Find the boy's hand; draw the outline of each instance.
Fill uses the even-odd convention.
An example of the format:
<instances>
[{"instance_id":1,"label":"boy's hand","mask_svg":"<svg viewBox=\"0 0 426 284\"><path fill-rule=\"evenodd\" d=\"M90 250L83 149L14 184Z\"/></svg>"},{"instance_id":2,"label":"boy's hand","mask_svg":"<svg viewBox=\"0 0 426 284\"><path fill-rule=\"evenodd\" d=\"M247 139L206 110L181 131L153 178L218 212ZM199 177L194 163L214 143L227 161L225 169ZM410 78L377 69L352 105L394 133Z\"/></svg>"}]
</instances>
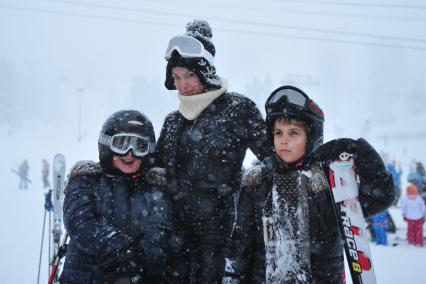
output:
<instances>
[{"instance_id":1,"label":"boy's hand","mask_svg":"<svg viewBox=\"0 0 426 284\"><path fill-rule=\"evenodd\" d=\"M339 159L339 155L343 152L345 152L353 154L356 152L357 148L356 141L352 139L348 138L342 138L338 139L332 140L322 145L317 149L316 154L319 158L321 161L330 162Z\"/></svg>"},{"instance_id":2,"label":"boy's hand","mask_svg":"<svg viewBox=\"0 0 426 284\"><path fill-rule=\"evenodd\" d=\"M359 178L359 199L365 216L370 216L388 208L394 200L395 191L393 185L392 176L387 172L382 159L375 149L365 140L361 138L356 140L345 138L330 141L319 147L315 154L320 160L320 162L330 163L335 160L339 159L339 155L343 152L352 153L355 166L355 170Z\"/></svg>"}]
</instances>

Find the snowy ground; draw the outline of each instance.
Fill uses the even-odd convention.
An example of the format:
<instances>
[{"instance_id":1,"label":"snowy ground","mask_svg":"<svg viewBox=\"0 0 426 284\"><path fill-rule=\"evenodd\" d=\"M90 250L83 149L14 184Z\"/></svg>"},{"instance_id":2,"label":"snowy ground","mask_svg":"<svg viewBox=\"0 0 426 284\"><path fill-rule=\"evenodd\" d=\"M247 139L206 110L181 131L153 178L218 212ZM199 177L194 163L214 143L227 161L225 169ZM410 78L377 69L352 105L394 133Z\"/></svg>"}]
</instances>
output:
<instances>
[{"instance_id":1,"label":"snowy ground","mask_svg":"<svg viewBox=\"0 0 426 284\"><path fill-rule=\"evenodd\" d=\"M55 153L62 152L67 159L67 171L76 160L97 158L96 131L91 131L92 136L86 136L82 142L76 142L66 129L54 136L46 136L43 131L47 128L51 133L53 129L48 127L33 126L38 130L31 133L24 131L16 131L10 134L0 128L1 136L6 138L1 141L1 146L5 153L4 160L0 165L0 198L1 202L0 211L0 249L1 253L0 260L0 282L10 284L32 284L37 283L37 277L44 210L44 194L46 190L42 189L41 174L41 159L45 158L52 162ZM403 243L397 246L380 247L371 243L371 247L378 283L425 283L426 275L425 263L426 257L426 248L411 247ZM30 166L30 178L33 182L28 190L18 190L18 178L9 168L16 168L24 158L28 159ZM398 208L392 208L391 212L398 228L397 233L393 235L389 235L390 243L397 237L405 240L406 225L403 221ZM40 283L46 283L48 275L47 266L47 246L43 251Z\"/></svg>"},{"instance_id":2,"label":"snowy ground","mask_svg":"<svg viewBox=\"0 0 426 284\"><path fill-rule=\"evenodd\" d=\"M17 189L16 181L4 188L0 193L0 198L3 202L0 208L1 223L0 246L1 255L0 262L1 268L0 277L2 283L15 284L28 284L37 283L37 278L44 208L44 190L32 186L26 191ZM412 284L423 283L426 278L426 272L424 268L426 257L426 248L421 248L409 246L403 242L397 246L377 246L372 243L371 247L378 283L408 283ZM405 240L406 225L401 219L399 208L392 208L391 213L397 225L397 234L389 234L390 245L397 236ZM40 283L46 283L48 274L47 267L47 251L45 246L40 279ZM45 236L45 244L48 241Z\"/></svg>"},{"instance_id":3,"label":"snowy ground","mask_svg":"<svg viewBox=\"0 0 426 284\"><path fill-rule=\"evenodd\" d=\"M378 246L373 243L370 243L370 247L378 283L386 284L387 283L424 283L426 276L426 270L424 269L426 257L426 247L421 248L407 245L406 241L398 241L401 240L405 240L407 227L405 222L404 222L399 208L391 207L390 212L397 226L397 232L394 234L388 234L389 246ZM347 283L351 283L349 280Z\"/></svg>"}]
</instances>

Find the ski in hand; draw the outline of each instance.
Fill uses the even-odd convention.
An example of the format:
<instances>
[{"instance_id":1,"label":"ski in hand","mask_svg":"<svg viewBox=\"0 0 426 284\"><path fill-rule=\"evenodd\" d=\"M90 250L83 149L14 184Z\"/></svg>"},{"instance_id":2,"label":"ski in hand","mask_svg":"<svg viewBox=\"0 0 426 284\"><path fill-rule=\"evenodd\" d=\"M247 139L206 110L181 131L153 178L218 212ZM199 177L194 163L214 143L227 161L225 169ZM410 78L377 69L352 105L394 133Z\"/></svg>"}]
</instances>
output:
<instances>
[{"instance_id":1,"label":"ski in hand","mask_svg":"<svg viewBox=\"0 0 426 284\"><path fill-rule=\"evenodd\" d=\"M335 209L344 242L344 247L349 268L351 274L352 282L356 284L360 283L371 284L377 283L373 267L369 245L369 240L367 234L365 219L362 210L358 197L358 184L352 154L344 152L340 154L339 159L330 164L330 173L329 180L332 191L331 195L335 204Z\"/></svg>"}]
</instances>

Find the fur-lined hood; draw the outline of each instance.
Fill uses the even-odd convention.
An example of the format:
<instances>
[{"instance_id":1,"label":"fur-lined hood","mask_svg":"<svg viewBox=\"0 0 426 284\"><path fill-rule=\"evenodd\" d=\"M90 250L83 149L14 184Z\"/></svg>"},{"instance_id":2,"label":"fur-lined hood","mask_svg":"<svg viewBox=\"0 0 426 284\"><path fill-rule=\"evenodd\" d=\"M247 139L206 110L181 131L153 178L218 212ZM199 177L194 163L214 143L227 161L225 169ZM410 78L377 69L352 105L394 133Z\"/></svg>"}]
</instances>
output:
<instances>
[{"instance_id":1,"label":"fur-lined hood","mask_svg":"<svg viewBox=\"0 0 426 284\"><path fill-rule=\"evenodd\" d=\"M83 176L94 176L92 177L98 176L104 173L105 171L100 164L100 163L88 160L77 161L70 170L68 177L68 182L69 182L78 177ZM145 176L147 183L153 185L162 186L166 186L167 182L165 169L156 167L151 169L147 172Z\"/></svg>"},{"instance_id":2,"label":"fur-lined hood","mask_svg":"<svg viewBox=\"0 0 426 284\"><path fill-rule=\"evenodd\" d=\"M250 168L245 171L244 172L242 180L242 186L245 187L252 187L256 186L261 185L264 179L263 166L264 165L260 164Z\"/></svg>"}]
</instances>

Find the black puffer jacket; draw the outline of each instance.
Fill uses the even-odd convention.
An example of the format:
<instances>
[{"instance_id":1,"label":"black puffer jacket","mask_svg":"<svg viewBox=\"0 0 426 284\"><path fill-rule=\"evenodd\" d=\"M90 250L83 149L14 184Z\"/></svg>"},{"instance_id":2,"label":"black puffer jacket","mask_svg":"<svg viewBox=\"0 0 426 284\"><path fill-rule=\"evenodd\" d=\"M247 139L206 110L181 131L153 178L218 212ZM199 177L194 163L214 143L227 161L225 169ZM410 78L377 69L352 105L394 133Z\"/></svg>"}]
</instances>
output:
<instances>
[{"instance_id":1,"label":"black puffer jacket","mask_svg":"<svg viewBox=\"0 0 426 284\"><path fill-rule=\"evenodd\" d=\"M265 283L265 246L264 237L268 234L264 230L263 218L265 213L265 207L271 202L270 197L273 185L273 176L276 172L301 180L300 184L304 184L308 190L310 254L310 271L313 283L343 283L343 244L331 201L327 176L320 166L328 173L328 165L331 160L338 156L332 153L339 153L343 150L350 150L336 148L336 140L325 144L315 155L314 159L305 159L304 163L297 167L285 168L279 166L279 162L267 163L258 166L248 171L244 178L237 213L237 219L232 236L232 246L230 252L230 256L227 260L226 274L229 280L234 279L232 283ZM360 179L360 201L366 217L386 209L392 204L394 194L391 176L386 171L384 165L376 151L364 140L359 139L357 143L355 161Z\"/></svg>"},{"instance_id":2,"label":"black puffer jacket","mask_svg":"<svg viewBox=\"0 0 426 284\"><path fill-rule=\"evenodd\" d=\"M166 117L157 145L157 153L159 165L166 168L168 176L193 183L200 183L208 187L217 188L221 195L225 195L235 191L240 184L241 178L241 167L247 148L251 149L256 156L261 160L269 154L269 149L266 142L265 129L265 124L257 107L251 100L239 94L226 92L216 99L202 112L198 118L192 121L186 120L177 110L171 113Z\"/></svg>"},{"instance_id":3,"label":"black puffer jacket","mask_svg":"<svg viewBox=\"0 0 426 284\"><path fill-rule=\"evenodd\" d=\"M223 248L223 243L229 238L233 220L233 193L239 189L241 178L241 168L246 151L249 147L257 157L262 160L270 153L266 142L265 125L260 113L255 104L247 98L236 93L225 92L204 109L196 120L190 121L186 119L177 111L173 112L166 117L157 145L157 154L159 165L166 168L168 180L173 186L173 204L175 215L176 228L182 238L182 242L189 247L187 251L194 251L205 245ZM222 252L218 252L218 261L210 268L212 272L218 265L223 271L223 261ZM191 255L191 261L198 262L206 269L202 259L198 260L197 256ZM199 256L204 252L194 253ZM200 277L204 280L209 279Z\"/></svg>"},{"instance_id":4,"label":"black puffer jacket","mask_svg":"<svg viewBox=\"0 0 426 284\"><path fill-rule=\"evenodd\" d=\"M167 183L158 170L153 169L136 183L132 179L121 174L105 172L98 164L89 161L77 163L71 172L65 192L64 209L64 224L70 239L63 271L61 278L61 283L107 283L118 277L128 277L130 283L130 279L137 274L143 277L143 280L135 283L154 283L161 278L167 254L171 228L170 205L161 188Z\"/></svg>"}]
</instances>

